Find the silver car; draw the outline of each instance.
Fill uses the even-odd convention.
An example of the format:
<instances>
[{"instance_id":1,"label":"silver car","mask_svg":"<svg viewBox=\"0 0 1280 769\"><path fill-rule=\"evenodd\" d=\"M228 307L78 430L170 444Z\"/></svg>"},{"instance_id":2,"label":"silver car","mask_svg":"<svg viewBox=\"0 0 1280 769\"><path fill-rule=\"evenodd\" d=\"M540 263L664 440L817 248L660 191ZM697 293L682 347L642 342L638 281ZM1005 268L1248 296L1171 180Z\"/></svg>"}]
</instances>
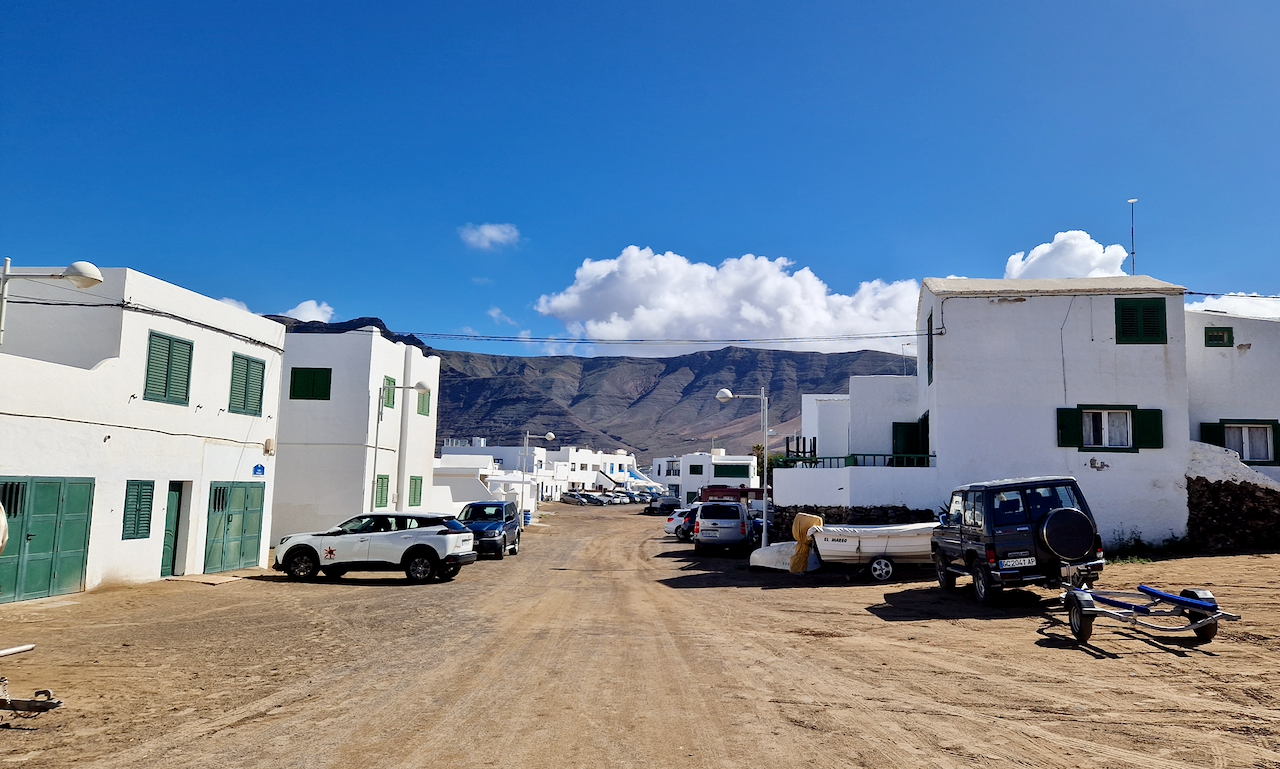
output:
<instances>
[{"instance_id":1,"label":"silver car","mask_svg":"<svg viewBox=\"0 0 1280 769\"><path fill-rule=\"evenodd\" d=\"M712 547L731 547L750 546L752 525L750 514L744 504L734 502L710 502L699 505L694 521L693 538L696 553Z\"/></svg>"}]
</instances>

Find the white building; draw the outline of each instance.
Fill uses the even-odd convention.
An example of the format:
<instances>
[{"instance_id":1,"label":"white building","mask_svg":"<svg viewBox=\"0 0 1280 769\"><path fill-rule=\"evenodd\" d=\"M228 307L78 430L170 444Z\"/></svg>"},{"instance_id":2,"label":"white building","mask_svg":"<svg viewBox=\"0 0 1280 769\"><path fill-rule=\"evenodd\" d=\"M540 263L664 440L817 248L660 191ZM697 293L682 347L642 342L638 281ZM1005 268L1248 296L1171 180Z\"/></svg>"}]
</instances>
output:
<instances>
[{"instance_id":1,"label":"white building","mask_svg":"<svg viewBox=\"0 0 1280 769\"><path fill-rule=\"evenodd\" d=\"M547 447L531 444L527 449L523 446L489 446L485 438L474 438L468 441L447 438L441 449L441 459L451 456L490 456L496 469L493 477L508 479L489 484L492 492L505 499L512 490L516 493L512 498L524 512L536 513L538 501L557 501L561 494L569 490L569 462L562 460L556 461L549 457ZM455 491L454 500L460 499Z\"/></svg>"},{"instance_id":2,"label":"white building","mask_svg":"<svg viewBox=\"0 0 1280 769\"><path fill-rule=\"evenodd\" d=\"M547 450L547 462L567 464L567 482L569 491L584 491L621 489L632 490L655 488L660 486L639 470L635 456L623 449L608 452L570 446L554 450Z\"/></svg>"},{"instance_id":3,"label":"white building","mask_svg":"<svg viewBox=\"0 0 1280 769\"><path fill-rule=\"evenodd\" d=\"M492 456L494 462L508 478L522 478L526 487L522 496L518 489L514 500L518 503L523 499L525 511L536 511L536 501L557 501L564 492L622 489L630 490L657 489L659 485L638 470L636 456L622 449L607 452L569 446L556 449L530 444L526 452L525 446L491 446L482 438L474 438L469 442L447 439L442 449L442 457L453 455Z\"/></svg>"},{"instance_id":4,"label":"white building","mask_svg":"<svg viewBox=\"0 0 1280 769\"><path fill-rule=\"evenodd\" d=\"M727 455L724 449L713 449L709 452L699 452L653 459L651 477L666 486L667 493L687 503L698 500L706 486L719 485L735 487L761 488L757 458L752 455Z\"/></svg>"},{"instance_id":5,"label":"white building","mask_svg":"<svg viewBox=\"0 0 1280 769\"><path fill-rule=\"evenodd\" d=\"M1240 455L1244 463L1275 480L1280 480L1280 388L1280 320L1249 318L1211 311L1186 312L1187 369L1191 431L1194 439L1232 449Z\"/></svg>"},{"instance_id":6,"label":"white building","mask_svg":"<svg viewBox=\"0 0 1280 769\"><path fill-rule=\"evenodd\" d=\"M440 359L435 356L426 357L418 347L385 339L376 327L336 333L310 333L290 330L285 339L284 365L287 373L281 396L275 510L271 542L289 533L322 530L362 512L377 510L443 510L453 507L447 491L434 489L434 459L437 419L436 410ZM427 384L426 392L414 391L418 382Z\"/></svg>"},{"instance_id":7,"label":"white building","mask_svg":"<svg viewBox=\"0 0 1280 769\"><path fill-rule=\"evenodd\" d=\"M804 430L822 446L839 448L844 435L822 436L828 425L848 436L848 454L818 462L819 467L778 470L773 477L777 504L900 505L937 510L955 485L994 478L1061 474L1077 476L1107 540L1136 531L1152 541L1183 533L1186 520L1185 477L1189 456L1187 350L1181 287L1143 276L1089 279L1031 280L925 279L920 295L917 328L920 338L919 377L851 377L848 422L830 415Z\"/></svg>"},{"instance_id":8,"label":"white building","mask_svg":"<svg viewBox=\"0 0 1280 769\"><path fill-rule=\"evenodd\" d=\"M0 491L10 527L10 545L0 557L0 602L76 592L108 582L141 582L173 574L223 571L265 563L275 475L274 451L284 326L129 269L106 269L101 285L79 292L62 283L19 280L11 283L0 366ZM16 275L51 272L44 270L14 270Z\"/></svg>"}]
</instances>

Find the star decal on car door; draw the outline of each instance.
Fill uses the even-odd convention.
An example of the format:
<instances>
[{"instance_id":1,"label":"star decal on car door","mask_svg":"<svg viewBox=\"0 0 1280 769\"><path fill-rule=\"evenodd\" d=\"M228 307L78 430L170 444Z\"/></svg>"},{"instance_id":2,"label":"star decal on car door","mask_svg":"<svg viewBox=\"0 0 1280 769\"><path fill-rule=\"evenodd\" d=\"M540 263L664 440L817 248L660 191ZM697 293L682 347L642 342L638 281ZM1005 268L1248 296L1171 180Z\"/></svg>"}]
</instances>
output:
<instances>
[{"instance_id":1,"label":"star decal on car door","mask_svg":"<svg viewBox=\"0 0 1280 769\"><path fill-rule=\"evenodd\" d=\"M335 548L329 547L324 550L324 559L329 560L336 559L336 553Z\"/></svg>"}]
</instances>

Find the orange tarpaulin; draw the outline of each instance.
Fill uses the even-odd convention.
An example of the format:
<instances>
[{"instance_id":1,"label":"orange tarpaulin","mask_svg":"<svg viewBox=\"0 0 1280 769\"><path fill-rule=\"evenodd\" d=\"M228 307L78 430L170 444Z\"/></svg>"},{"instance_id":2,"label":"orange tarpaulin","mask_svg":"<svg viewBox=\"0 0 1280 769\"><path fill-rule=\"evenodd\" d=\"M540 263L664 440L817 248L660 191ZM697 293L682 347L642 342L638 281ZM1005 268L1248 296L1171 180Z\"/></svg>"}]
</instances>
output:
<instances>
[{"instance_id":1,"label":"orange tarpaulin","mask_svg":"<svg viewBox=\"0 0 1280 769\"><path fill-rule=\"evenodd\" d=\"M794 574L802 574L806 572L810 547L809 534L810 528L823 525L823 519L819 516L801 513L795 516L792 526L792 535L796 542L796 549L789 562L789 571Z\"/></svg>"}]
</instances>

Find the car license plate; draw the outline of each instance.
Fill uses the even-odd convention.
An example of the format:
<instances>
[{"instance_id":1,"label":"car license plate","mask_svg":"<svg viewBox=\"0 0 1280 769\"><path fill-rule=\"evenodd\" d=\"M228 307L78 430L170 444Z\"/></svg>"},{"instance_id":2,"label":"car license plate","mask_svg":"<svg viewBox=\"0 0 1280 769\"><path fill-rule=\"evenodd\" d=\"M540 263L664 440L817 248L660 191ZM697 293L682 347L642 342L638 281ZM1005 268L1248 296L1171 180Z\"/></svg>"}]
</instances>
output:
<instances>
[{"instance_id":1,"label":"car license plate","mask_svg":"<svg viewBox=\"0 0 1280 769\"><path fill-rule=\"evenodd\" d=\"M1004 569L1015 568L1032 567L1036 565L1036 560L1033 556L1028 558L1023 558L1007 559L999 562L1000 568Z\"/></svg>"},{"instance_id":2,"label":"car license plate","mask_svg":"<svg viewBox=\"0 0 1280 769\"><path fill-rule=\"evenodd\" d=\"M706 537L717 537L719 532L712 530L705 530L701 532L701 536Z\"/></svg>"}]
</instances>

